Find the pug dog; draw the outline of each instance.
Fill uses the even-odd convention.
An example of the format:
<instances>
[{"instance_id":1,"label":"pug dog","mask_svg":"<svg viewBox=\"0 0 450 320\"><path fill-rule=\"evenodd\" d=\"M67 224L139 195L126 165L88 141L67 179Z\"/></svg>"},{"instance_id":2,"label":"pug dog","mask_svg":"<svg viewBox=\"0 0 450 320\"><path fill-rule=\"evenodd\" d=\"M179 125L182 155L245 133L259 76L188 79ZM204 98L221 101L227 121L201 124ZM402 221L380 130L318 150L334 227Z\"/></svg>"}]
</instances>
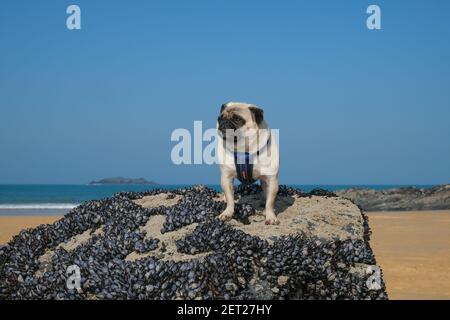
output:
<instances>
[{"instance_id":1,"label":"pug dog","mask_svg":"<svg viewBox=\"0 0 450 320\"><path fill-rule=\"evenodd\" d=\"M252 184L259 179L265 198L265 224L270 225L280 224L274 211L274 205L278 190L279 150L275 140L264 117L264 111L256 105L238 102L230 102L222 105L217 123L218 143L218 153L221 175L221 186L223 190L226 202L226 209L219 215L219 219L226 221L232 219L234 212L234 199L233 182L235 177L245 184Z\"/></svg>"}]
</instances>

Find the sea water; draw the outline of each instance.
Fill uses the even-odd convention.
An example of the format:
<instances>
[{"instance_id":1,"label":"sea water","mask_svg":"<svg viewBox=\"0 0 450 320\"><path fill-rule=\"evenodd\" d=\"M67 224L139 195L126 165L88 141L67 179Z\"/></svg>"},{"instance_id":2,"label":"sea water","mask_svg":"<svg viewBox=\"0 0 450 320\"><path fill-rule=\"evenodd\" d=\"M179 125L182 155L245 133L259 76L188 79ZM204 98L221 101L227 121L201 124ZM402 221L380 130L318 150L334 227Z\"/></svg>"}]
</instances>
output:
<instances>
[{"instance_id":1,"label":"sea water","mask_svg":"<svg viewBox=\"0 0 450 320\"><path fill-rule=\"evenodd\" d=\"M125 191L142 191L151 190L156 188L171 189L190 187L192 185L158 185L154 186L150 185L40 185L0 184L0 215L58 215L66 213L78 205L86 201L102 199L113 195L118 192ZM321 188L333 191L355 187L369 188L378 190L401 187L408 187L404 185L289 185L308 192L315 188ZM206 185L220 192L220 185ZM429 188L429 185L419 185L413 187Z\"/></svg>"}]
</instances>

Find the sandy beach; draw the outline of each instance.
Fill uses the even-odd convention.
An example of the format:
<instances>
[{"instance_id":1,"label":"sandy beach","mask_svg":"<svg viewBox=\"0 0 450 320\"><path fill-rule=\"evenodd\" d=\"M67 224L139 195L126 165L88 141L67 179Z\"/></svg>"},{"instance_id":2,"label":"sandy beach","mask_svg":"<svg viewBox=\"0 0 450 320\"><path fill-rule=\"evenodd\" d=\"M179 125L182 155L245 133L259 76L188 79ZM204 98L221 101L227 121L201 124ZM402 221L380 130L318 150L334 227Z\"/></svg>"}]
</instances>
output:
<instances>
[{"instance_id":1,"label":"sandy beach","mask_svg":"<svg viewBox=\"0 0 450 320\"><path fill-rule=\"evenodd\" d=\"M370 226L373 232L371 242L378 263L382 268L390 299L450 299L450 210L446 211L394 212L368 212ZM0 216L0 243L6 243L15 235L25 228L32 228L42 224L52 223L60 218L60 216Z\"/></svg>"},{"instance_id":2,"label":"sandy beach","mask_svg":"<svg viewBox=\"0 0 450 320\"><path fill-rule=\"evenodd\" d=\"M44 224L50 224L56 221L62 217L53 215L51 216L0 216L0 244L4 244L11 240L12 237L17 234L23 229L29 228L33 228L39 225Z\"/></svg>"},{"instance_id":3,"label":"sandy beach","mask_svg":"<svg viewBox=\"0 0 450 320\"><path fill-rule=\"evenodd\" d=\"M378 263L382 267L388 293L390 299L450 299L450 210L444 211L379 212L369 212L369 224L372 230L371 245Z\"/></svg>"}]
</instances>

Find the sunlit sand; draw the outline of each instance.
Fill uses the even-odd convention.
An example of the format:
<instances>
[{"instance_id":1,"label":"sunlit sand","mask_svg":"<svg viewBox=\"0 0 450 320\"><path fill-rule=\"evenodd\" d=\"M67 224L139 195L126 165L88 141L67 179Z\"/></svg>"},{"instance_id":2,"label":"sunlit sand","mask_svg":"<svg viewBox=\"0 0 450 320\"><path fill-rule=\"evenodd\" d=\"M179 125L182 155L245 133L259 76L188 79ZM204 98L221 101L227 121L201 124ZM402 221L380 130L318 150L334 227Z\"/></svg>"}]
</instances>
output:
<instances>
[{"instance_id":1,"label":"sunlit sand","mask_svg":"<svg viewBox=\"0 0 450 320\"><path fill-rule=\"evenodd\" d=\"M390 299L450 299L450 210L444 211L394 212L375 212L369 213L369 224L372 230L371 245L378 263L382 269Z\"/></svg>"}]
</instances>

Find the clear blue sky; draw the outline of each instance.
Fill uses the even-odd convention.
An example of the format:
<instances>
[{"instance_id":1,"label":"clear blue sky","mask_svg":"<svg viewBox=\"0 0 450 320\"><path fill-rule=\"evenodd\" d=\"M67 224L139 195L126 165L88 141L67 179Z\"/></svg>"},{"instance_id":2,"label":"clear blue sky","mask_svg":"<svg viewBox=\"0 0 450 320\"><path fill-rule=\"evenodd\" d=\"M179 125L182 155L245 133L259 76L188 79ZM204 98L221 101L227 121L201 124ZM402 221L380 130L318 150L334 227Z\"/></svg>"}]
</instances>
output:
<instances>
[{"instance_id":1,"label":"clear blue sky","mask_svg":"<svg viewBox=\"0 0 450 320\"><path fill-rule=\"evenodd\" d=\"M3 0L0 4L0 183L82 183L108 176L146 177L162 183L219 183L219 169L215 166L174 166L170 160L171 143L170 134L174 128L192 128L194 120L203 120L206 127L214 126L221 103L229 101L246 101L262 106L270 125L280 129L281 151L281 183L316 184L433 184L450 182L450 1L336 1L263 1L259 0L129 1L72 0L36 1ZM369 4L379 4L382 10L382 31L369 31L366 27L366 9ZM80 5L82 12L82 31L66 30L66 7L71 4Z\"/></svg>"}]
</instances>

